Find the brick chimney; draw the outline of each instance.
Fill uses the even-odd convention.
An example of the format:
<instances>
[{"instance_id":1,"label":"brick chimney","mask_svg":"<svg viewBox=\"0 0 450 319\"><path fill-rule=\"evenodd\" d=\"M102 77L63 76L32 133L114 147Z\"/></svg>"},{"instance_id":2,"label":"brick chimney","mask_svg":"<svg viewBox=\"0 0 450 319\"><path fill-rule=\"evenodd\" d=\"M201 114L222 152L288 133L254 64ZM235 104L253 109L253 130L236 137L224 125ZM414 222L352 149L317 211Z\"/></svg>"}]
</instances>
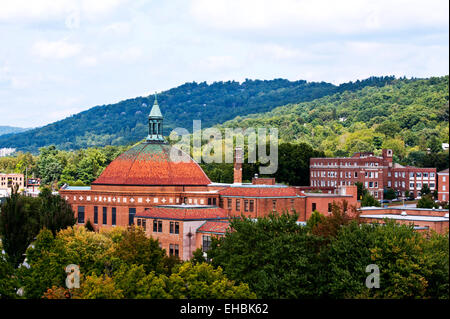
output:
<instances>
[{"instance_id":1,"label":"brick chimney","mask_svg":"<svg viewBox=\"0 0 450 319\"><path fill-rule=\"evenodd\" d=\"M242 170L243 156L243 152L242 148L238 147L235 149L234 166L234 184L242 184Z\"/></svg>"}]
</instances>

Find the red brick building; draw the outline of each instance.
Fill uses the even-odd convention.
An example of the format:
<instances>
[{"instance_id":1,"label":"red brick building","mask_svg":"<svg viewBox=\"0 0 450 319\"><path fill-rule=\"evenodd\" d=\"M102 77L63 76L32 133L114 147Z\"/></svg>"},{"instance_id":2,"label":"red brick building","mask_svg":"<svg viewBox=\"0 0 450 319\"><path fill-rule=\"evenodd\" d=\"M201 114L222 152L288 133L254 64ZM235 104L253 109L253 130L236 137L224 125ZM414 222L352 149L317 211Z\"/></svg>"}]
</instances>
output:
<instances>
[{"instance_id":1,"label":"red brick building","mask_svg":"<svg viewBox=\"0 0 450 319\"><path fill-rule=\"evenodd\" d=\"M438 199L439 201L448 202L449 200L449 169L447 169L437 173L438 175Z\"/></svg>"},{"instance_id":2,"label":"red brick building","mask_svg":"<svg viewBox=\"0 0 450 319\"><path fill-rule=\"evenodd\" d=\"M427 184L433 192L436 188L436 168L420 168L409 166L403 166L392 161L393 152L389 149L382 149L382 156L374 156L372 152L360 153L356 153L351 157L321 158L310 158L310 186L319 188L326 187L336 187L340 186L353 185L357 182L361 182L368 191L377 199L382 199L384 188L393 188L397 193L399 197L405 197L407 193L414 194L414 198L420 196L420 192L424 184Z\"/></svg>"},{"instance_id":3,"label":"red brick building","mask_svg":"<svg viewBox=\"0 0 450 319\"><path fill-rule=\"evenodd\" d=\"M449 230L449 210L443 209L434 209L420 208L402 207L398 206L396 207L381 208L379 207L361 207L359 210L361 213L360 217L363 222L370 223L384 223L384 219L392 219L401 224L413 225L415 230L422 232L432 230L443 235Z\"/></svg>"},{"instance_id":4,"label":"red brick building","mask_svg":"<svg viewBox=\"0 0 450 319\"><path fill-rule=\"evenodd\" d=\"M170 254L186 259L190 258L195 248L202 247L206 250L212 236L223 235L229 218L242 215L254 218L265 216L271 212L296 211L299 215L299 221L306 221L315 209L326 214L331 210L331 203L346 200L351 205L357 205L356 186L348 185L330 188L327 193L309 193L307 189L277 184L273 178L254 178L252 183L242 183L242 149L237 149L235 155L234 184L213 183L194 160L180 150L170 146L162 136L162 128L163 118L156 101L149 115L149 131L145 141L132 147L112 161L92 184L86 187L64 186L58 193L72 205L79 225L83 225L89 220L98 229L135 224L145 228L146 233L159 239L162 247ZM184 160L174 160L178 156Z\"/></svg>"}]
</instances>

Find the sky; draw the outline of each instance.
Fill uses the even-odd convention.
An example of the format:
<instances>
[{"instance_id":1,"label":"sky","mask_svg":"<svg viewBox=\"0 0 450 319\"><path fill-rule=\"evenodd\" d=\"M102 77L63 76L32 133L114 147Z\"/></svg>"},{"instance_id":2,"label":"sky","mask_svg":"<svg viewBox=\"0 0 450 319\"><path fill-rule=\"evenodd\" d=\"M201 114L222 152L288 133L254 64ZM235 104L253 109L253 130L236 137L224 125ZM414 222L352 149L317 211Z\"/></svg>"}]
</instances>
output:
<instances>
[{"instance_id":1,"label":"sky","mask_svg":"<svg viewBox=\"0 0 450 319\"><path fill-rule=\"evenodd\" d=\"M291 80L324 81L336 84L374 76L389 75L412 77L440 76L449 74L449 0L273 0L88 0L0 0L0 125L27 127L42 126L93 107L166 90L188 82L207 82L235 80L285 78Z\"/></svg>"}]
</instances>

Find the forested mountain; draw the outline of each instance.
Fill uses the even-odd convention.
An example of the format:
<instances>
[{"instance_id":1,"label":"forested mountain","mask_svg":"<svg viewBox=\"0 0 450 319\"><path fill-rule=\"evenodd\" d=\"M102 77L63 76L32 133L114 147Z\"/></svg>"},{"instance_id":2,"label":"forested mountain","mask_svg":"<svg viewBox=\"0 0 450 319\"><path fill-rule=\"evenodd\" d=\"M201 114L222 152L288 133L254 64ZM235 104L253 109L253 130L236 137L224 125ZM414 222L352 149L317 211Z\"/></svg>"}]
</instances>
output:
<instances>
[{"instance_id":1,"label":"forested mountain","mask_svg":"<svg viewBox=\"0 0 450 319\"><path fill-rule=\"evenodd\" d=\"M207 83L187 83L180 86L158 94L158 101L164 116L165 135L168 135L173 128L182 127L192 131L192 120L202 120L202 127L206 128L232 119L238 116L269 111L276 107L290 103L309 101L339 92L354 91L366 86L382 86L393 81L395 77L372 77L366 80L346 83L338 86L323 82L290 81L282 79L268 80L247 80L241 83L235 81ZM97 106L57 122L19 134L11 134L0 136L0 147L13 147L21 151L30 151L36 154L40 147L53 144L59 149L67 150L109 145L123 145L135 142L146 136L147 128L147 116L154 101L154 95L146 97L139 97L122 101L115 104Z\"/></svg>"},{"instance_id":2,"label":"forested mountain","mask_svg":"<svg viewBox=\"0 0 450 319\"><path fill-rule=\"evenodd\" d=\"M13 133L17 133L22 132L28 130L28 128L15 127L9 126L0 126L0 135L8 134Z\"/></svg>"},{"instance_id":3,"label":"forested mountain","mask_svg":"<svg viewBox=\"0 0 450 319\"><path fill-rule=\"evenodd\" d=\"M449 76L424 79L396 79L381 87L371 86L355 91L348 90L311 101L277 107L269 112L239 117L224 123L218 127L275 127L279 129L279 136L283 142L304 142L329 156L349 156L354 152L373 151L380 154L382 148L393 148L397 161L414 165L415 160L422 161L416 157L423 157L427 152L442 153L441 143L449 143ZM448 162L448 151L446 156Z\"/></svg>"}]
</instances>

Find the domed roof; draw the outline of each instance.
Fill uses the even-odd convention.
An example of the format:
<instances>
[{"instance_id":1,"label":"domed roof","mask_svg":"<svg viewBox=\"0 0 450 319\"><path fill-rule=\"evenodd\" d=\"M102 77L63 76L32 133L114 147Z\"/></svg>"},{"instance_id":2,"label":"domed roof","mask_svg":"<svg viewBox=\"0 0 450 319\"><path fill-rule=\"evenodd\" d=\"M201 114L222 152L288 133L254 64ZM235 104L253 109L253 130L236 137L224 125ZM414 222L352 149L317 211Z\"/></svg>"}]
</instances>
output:
<instances>
[{"instance_id":1,"label":"domed roof","mask_svg":"<svg viewBox=\"0 0 450 319\"><path fill-rule=\"evenodd\" d=\"M92 184L95 185L209 185L211 181L197 163L183 152L189 161L179 161L171 159L171 151L177 152L177 155L181 155L181 151L164 143L152 143L144 142L133 147L119 156L107 166L103 172Z\"/></svg>"}]
</instances>

